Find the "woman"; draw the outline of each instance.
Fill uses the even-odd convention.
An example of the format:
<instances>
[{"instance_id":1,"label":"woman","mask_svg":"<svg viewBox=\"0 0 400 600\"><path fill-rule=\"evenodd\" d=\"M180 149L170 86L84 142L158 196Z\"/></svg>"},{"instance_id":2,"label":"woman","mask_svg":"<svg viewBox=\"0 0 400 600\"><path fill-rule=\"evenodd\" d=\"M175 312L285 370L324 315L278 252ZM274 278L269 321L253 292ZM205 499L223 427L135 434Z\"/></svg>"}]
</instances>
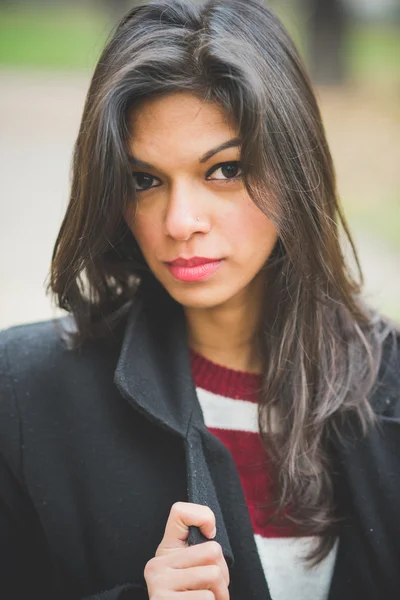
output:
<instances>
[{"instance_id":1,"label":"woman","mask_svg":"<svg viewBox=\"0 0 400 600\"><path fill-rule=\"evenodd\" d=\"M400 427L398 332L361 303L360 285L346 265L338 238L343 234L355 251L337 199L334 172L315 97L294 46L279 21L258 0L214 0L201 6L184 1L154 1L134 8L120 23L98 62L90 87L75 150L71 199L55 246L49 288L70 316L57 321L15 327L1 334L1 542L4 556L0 572L5 598L135 600L140 598L318 600L397 598L400 588Z\"/></svg>"}]
</instances>

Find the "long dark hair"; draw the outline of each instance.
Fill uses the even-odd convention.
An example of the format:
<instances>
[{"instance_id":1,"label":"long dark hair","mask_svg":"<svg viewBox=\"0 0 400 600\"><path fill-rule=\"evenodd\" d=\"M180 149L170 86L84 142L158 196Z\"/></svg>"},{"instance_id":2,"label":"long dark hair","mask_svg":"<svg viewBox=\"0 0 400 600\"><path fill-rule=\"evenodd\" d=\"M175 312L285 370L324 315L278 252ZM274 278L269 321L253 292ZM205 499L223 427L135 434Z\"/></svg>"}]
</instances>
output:
<instances>
[{"instance_id":1,"label":"long dark hair","mask_svg":"<svg viewBox=\"0 0 400 600\"><path fill-rule=\"evenodd\" d=\"M201 5L184 0L154 0L135 7L121 20L100 58L89 89L74 153L71 197L54 249L49 287L61 307L73 313L77 324L79 342L110 328L121 308L131 301L147 272L143 257L122 216L127 202L135 198L127 149L128 138L127 114L140 100L184 89L207 101L217 102L237 123L242 141L241 163L246 187L257 206L275 222L280 237L266 266L265 308L258 338L264 357L263 385L259 406L259 422L262 441L277 473L276 505L278 513L289 505L292 520L307 534L323 535L309 559L318 563L332 547L336 521L328 443L348 414L355 415L364 433L375 420L368 399L379 365L381 342L376 321L358 298L362 279L354 246L338 202L333 165L313 90L298 54L282 23L258 0L212 0ZM354 253L358 281L346 265L339 238L345 239ZM279 423L278 431L272 434L273 424Z\"/></svg>"}]
</instances>

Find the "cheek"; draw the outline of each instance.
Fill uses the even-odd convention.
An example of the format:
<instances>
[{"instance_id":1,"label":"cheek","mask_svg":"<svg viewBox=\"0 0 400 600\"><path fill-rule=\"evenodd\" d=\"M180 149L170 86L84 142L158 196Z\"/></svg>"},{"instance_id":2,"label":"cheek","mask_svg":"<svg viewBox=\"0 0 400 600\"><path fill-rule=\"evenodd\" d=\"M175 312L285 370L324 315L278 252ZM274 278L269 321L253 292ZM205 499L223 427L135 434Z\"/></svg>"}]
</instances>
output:
<instances>
[{"instance_id":1,"label":"cheek","mask_svg":"<svg viewBox=\"0 0 400 600\"><path fill-rule=\"evenodd\" d=\"M225 237L233 241L236 248L240 249L244 253L264 254L270 251L278 236L276 228L270 219L259 209L254 204L251 199L246 198L240 205L226 212L220 219L220 225L225 232Z\"/></svg>"},{"instance_id":2,"label":"cheek","mask_svg":"<svg viewBox=\"0 0 400 600\"><path fill-rule=\"evenodd\" d=\"M128 226L144 254L146 254L157 247L160 238L156 219L151 218L151 216L133 208L127 210L124 215L125 219Z\"/></svg>"}]
</instances>

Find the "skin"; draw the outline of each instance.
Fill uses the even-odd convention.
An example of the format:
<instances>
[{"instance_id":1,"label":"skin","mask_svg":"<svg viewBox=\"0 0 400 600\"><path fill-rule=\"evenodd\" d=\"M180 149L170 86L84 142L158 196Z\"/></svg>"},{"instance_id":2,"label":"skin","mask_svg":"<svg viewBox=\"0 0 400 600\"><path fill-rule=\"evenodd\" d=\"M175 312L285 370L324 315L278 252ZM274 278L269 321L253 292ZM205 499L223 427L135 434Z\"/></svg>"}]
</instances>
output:
<instances>
[{"instance_id":1,"label":"skin","mask_svg":"<svg viewBox=\"0 0 400 600\"><path fill-rule=\"evenodd\" d=\"M151 270L172 297L183 306L187 323L189 345L208 359L231 368L258 372L262 367L254 350L252 340L259 321L261 306L263 278L261 271L272 251L278 235L275 227L268 217L253 203L240 176L240 146L224 149L204 162L198 162L205 153L238 136L238 129L218 105L198 99L189 92L179 92L144 101L131 112L128 124L131 136L129 149L132 157L151 164L151 168L132 165L136 190L137 201L129 204L124 216ZM190 257L195 256L224 259L218 271L205 280L187 283L176 280L165 265L179 256ZM219 163L235 163L218 167L210 173Z\"/></svg>"},{"instance_id":2,"label":"skin","mask_svg":"<svg viewBox=\"0 0 400 600\"><path fill-rule=\"evenodd\" d=\"M229 600L229 592L230 574L220 544L215 541L206 542L192 546L188 546L189 526L198 526L204 536L210 539L214 538L216 534L216 523L215 516L209 507L192 503L178 502L171 507L163 538L157 549L156 554L145 566L144 575L150 599L163 598L182 600L186 598L202 600Z\"/></svg>"}]
</instances>

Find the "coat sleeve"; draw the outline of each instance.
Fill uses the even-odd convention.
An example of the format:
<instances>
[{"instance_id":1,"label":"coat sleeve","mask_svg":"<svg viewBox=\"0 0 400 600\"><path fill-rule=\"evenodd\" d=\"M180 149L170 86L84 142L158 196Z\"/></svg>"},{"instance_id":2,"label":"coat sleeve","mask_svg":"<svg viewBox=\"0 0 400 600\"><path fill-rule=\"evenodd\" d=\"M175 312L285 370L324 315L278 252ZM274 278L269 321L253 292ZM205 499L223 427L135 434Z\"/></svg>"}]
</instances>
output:
<instances>
[{"instance_id":1,"label":"coat sleeve","mask_svg":"<svg viewBox=\"0 0 400 600\"><path fill-rule=\"evenodd\" d=\"M45 536L34 507L25 488L22 472L23 458L17 404L14 398L14 391L9 372L5 345L0 334L0 558L0 597L9 600L33 600L37 598L44 600L148 600L147 588L141 585L128 583L81 599L66 597L58 587L54 574L55 570L47 548Z\"/></svg>"}]
</instances>

